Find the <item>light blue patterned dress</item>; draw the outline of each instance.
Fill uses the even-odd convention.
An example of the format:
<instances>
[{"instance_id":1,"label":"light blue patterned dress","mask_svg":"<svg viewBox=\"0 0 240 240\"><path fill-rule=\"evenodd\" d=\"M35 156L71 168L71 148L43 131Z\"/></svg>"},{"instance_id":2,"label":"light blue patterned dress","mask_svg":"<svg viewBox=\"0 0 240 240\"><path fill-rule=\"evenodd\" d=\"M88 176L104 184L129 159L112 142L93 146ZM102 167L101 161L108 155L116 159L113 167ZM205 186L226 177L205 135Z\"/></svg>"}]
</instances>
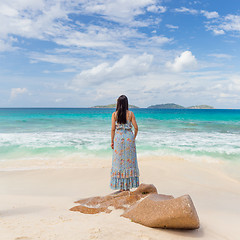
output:
<instances>
[{"instance_id":1,"label":"light blue patterned dress","mask_svg":"<svg viewBox=\"0 0 240 240\"><path fill-rule=\"evenodd\" d=\"M139 172L136 153L136 149L134 135L132 131L132 125L130 121L130 115L126 124L120 124L116 122L115 134L114 139L114 147L112 159L111 177L110 186L113 189L121 189L125 190L138 187L139 185Z\"/></svg>"}]
</instances>

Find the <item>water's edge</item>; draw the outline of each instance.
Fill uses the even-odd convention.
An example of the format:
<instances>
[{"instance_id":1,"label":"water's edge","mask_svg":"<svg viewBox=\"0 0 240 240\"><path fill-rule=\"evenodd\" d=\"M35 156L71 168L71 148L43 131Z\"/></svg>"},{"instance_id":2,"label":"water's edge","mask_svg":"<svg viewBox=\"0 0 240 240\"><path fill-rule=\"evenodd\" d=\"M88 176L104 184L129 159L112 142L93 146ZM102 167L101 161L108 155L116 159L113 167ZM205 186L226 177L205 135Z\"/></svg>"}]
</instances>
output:
<instances>
[{"instance_id":1,"label":"water's edge","mask_svg":"<svg viewBox=\"0 0 240 240\"><path fill-rule=\"evenodd\" d=\"M53 159L57 158L62 159L73 155L92 156L106 158L111 156L110 140L111 116L114 109L72 108L20 108L16 109L0 109L0 161L7 161L19 159ZM191 159L220 159L226 161L240 161L240 110L234 110L212 109L208 110L188 109L132 109L136 117L139 127L139 134L136 141L137 151L140 156L145 155L176 155Z\"/></svg>"}]
</instances>

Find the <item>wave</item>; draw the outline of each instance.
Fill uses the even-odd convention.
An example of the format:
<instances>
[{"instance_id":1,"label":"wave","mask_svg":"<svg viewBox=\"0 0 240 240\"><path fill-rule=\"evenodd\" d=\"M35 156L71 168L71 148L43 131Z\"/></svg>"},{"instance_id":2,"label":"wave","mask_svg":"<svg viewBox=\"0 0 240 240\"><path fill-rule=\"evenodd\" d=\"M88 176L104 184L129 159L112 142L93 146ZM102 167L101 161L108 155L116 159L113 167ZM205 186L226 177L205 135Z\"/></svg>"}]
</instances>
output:
<instances>
[{"instance_id":1,"label":"wave","mask_svg":"<svg viewBox=\"0 0 240 240\"><path fill-rule=\"evenodd\" d=\"M71 153L81 153L89 155L102 156L109 156L112 152L110 146L110 134L107 132L99 131L91 132L85 131L76 133L66 132L53 132L31 133L5 133L0 135L0 160L37 156L46 158L67 155ZM183 133L177 132L151 132L141 131L136 141L137 149L139 154L144 154L147 152L162 154L185 154L194 156L206 156L224 159L225 160L239 160L240 158L239 135L230 133L202 132L196 134L195 132L187 132Z\"/></svg>"},{"instance_id":2,"label":"wave","mask_svg":"<svg viewBox=\"0 0 240 240\"><path fill-rule=\"evenodd\" d=\"M111 115L112 109L6 109L0 109L0 160L5 160L39 158L39 159L58 158L66 157L72 154L82 154L86 156L110 157L112 153L110 146L111 120ZM136 141L137 147L137 153L140 155L151 154L166 155L171 154L182 155L192 157L205 157L234 161L240 161L240 145L239 141L240 133L240 111L220 110L183 110L133 109L134 113L137 119L139 127L139 134Z\"/></svg>"}]
</instances>

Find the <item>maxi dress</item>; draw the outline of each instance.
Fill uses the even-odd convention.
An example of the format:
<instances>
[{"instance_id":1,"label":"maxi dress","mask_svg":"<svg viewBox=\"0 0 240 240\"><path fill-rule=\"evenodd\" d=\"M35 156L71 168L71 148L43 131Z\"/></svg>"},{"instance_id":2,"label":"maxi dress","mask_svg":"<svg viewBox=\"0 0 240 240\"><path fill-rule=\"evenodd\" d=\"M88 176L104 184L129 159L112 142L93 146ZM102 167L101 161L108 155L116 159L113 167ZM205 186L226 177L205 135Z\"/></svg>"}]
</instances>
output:
<instances>
[{"instance_id":1,"label":"maxi dress","mask_svg":"<svg viewBox=\"0 0 240 240\"><path fill-rule=\"evenodd\" d=\"M110 185L111 189L116 189L127 190L133 188L139 187L139 172L137 160L136 149L134 135L132 131L132 125L130 121L130 115L126 124L120 124L115 121L116 128L115 126L114 146L112 159L111 178Z\"/></svg>"}]
</instances>

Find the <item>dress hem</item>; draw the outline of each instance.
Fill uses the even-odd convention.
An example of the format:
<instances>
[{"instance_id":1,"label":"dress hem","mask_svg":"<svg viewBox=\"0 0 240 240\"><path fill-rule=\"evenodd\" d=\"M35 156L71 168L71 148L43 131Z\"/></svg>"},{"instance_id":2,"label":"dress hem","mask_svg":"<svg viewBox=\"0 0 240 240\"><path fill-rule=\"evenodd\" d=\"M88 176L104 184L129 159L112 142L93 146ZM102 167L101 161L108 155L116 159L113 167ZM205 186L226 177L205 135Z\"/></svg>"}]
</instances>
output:
<instances>
[{"instance_id":1,"label":"dress hem","mask_svg":"<svg viewBox=\"0 0 240 240\"><path fill-rule=\"evenodd\" d=\"M120 178L113 177L112 176L110 185L111 189L117 190L115 189L127 190L133 188L137 188L139 185L139 177Z\"/></svg>"}]
</instances>

